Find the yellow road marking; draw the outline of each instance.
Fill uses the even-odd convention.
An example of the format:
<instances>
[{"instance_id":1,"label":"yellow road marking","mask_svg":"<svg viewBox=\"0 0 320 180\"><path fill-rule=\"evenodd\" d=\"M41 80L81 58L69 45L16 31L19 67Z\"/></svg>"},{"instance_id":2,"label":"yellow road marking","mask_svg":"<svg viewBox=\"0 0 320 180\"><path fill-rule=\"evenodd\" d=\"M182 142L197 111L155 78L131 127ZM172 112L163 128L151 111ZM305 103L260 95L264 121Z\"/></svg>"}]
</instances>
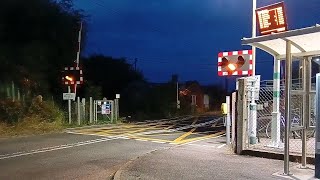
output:
<instances>
[{"instance_id":1,"label":"yellow road marking","mask_svg":"<svg viewBox=\"0 0 320 180\"><path fill-rule=\"evenodd\" d=\"M140 137L138 136L128 135L128 138L137 139L149 141L155 141L162 142L171 143L174 141L160 139L152 138Z\"/></svg>"},{"instance_id":2,"label":"yellow road marking","mask_svg":"<svg viewBox=\"0 0 320 180\"><path fill-rule=\"evenodd\" d=\"M224 132L219 132L217 133L205 136L193 138L184 140L179 142L175 142L175 143L180 144L182 144L190 142L199 140L203 140L218 136L226 133Z\"/></svg>"},{"instance_id":3,"label":"yellow road marking","mask_svg":"<svg viewBox=\"0 0 320 180\"><path fill-rule=\"evenodd\" d=\"M139 132L151 129L156 129L160 127L154 126L150 126L152 127L148 127L136 130L132 131L129 131L123 134L130 134Z\"/></svg>"},{"instance_id":4,"label":"yellow road marking","mask_svg":"<svg viewBox=\"0 0 320 180\"><path fill-rule=\"evenodd\" d=\"M126 125L118 126L103 128L90 129L80 130L76 131L76 132L84 134L88 134L107 135L114 135L125 134L129 134L134 133L141 132L152 129L157 129L165 127L164 122L160 123L153 123L141 125L135 125L131 124Z\"/></svg>"},{"instance_id":5,"label":"yellow road marking","mask_svg":"<svg viewBox=\"0 0 320 180\"><path fill-rule=\"evenodd\" d=\"M185 138L193 133L193 132L198 128L196 127L192 129L188 132L175 139L173 142L179 142L183 140ZM198 119L197 117L191 125L194 125L198 120Z\"/></svg>"},{"instance_id":6,"label":"yellow road marking","mask_svg":"<svg viewBox=\"0 0 320 180\"><path fill-rule=\"evenodd\" d=\"M142 136L168 136L178 134L182 132L176 131L174 132L167 132L161 133L149 134L145 134Z\"/></svg>"}]
</instances>

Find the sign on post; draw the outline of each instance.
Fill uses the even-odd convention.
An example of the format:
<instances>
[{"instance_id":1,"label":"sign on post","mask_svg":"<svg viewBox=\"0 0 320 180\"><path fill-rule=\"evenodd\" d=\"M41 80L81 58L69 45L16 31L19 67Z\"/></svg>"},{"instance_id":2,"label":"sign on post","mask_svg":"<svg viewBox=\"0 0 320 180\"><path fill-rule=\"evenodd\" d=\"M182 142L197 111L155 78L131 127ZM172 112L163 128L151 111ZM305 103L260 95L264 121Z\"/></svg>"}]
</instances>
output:
<instances>
[{"instance_id":1,"label":"sign on post","mask_svg":"<svg viewBox=\"0 0 320 180\"><path fill-rule=\"evenodd\" d=\"M287 24L284 7L284 3L280 2L275 4L256 9L257 24L259 25L259 30L262 35L263 35L280 32L287 31Z\"/></svg>"},{"instance_id":2,"label":"sign on post","mask_svg":"<svg viewBox=\"0 0 320 180\"><path fill-rule=\"evenodd\" d=\"M246 81L247 83L245 87L249 92L254 92L255 100L259 100L260 81L260 75L255 75L257 76L253 76L238 78L236 80L236 90L238 90L238 83L239 79L245 79L248 81ZM248 97L247 95L248 100L251 100L251 94L253 93L248 93Z\"/></svg>"},{"instance_id":3,"label":"sign on post","mask_svg":"<svg viewBox=\"0 0 320 180\"><path fill-rule=\"evenodd\" d=\"M75 96L76 97L75 93L63 93L63 100L75 100Z\"/></svg>"},{"instance_id":4,"label":"sign on post","mask_svg":"<svg viewBox=\"0 0 320 180\"><path fill-rule=\"evenodd\" d=\"M111 105L109 104L102 104L101 107L101 114L109 115L111 112Z\"/></svg>"},{"instance_id":5,"label":"sign on post","mask_svg":"<svg viewBox=\"0 0 320 180\"><path fill-rule=\"evenodd\" d=\"M248 96L247 97L249 102L252 98L252 94L254 94L254 98L255 100L259 100L259 96L260 84L260 75L258 75L254 76L246 77L247 81L246 89L250 92L252 93L248 93Z\"/></svg>"}]
</instances>

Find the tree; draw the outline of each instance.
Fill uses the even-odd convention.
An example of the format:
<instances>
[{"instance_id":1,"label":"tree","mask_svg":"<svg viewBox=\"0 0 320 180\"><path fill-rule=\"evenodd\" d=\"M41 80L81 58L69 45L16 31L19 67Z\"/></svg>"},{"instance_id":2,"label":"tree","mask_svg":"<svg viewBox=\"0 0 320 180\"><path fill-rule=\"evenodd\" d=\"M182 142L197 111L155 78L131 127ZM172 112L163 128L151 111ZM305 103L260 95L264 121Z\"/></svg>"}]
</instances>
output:
<instances>
[{"instance_id":1,"label":"tree","mask_svg":"<svg viewBox=\"0 0 320 180\"><path fill-rule=\"evenodd\" d=\"M50 0L30 0L26 1L16 0L1 0L0 3L0 68L0 81L8 82L13 81L26 91L44 94L55 94L60 96L61 90L61 71L63 67L73 65L76 56L77 38L79 26L79 22L83 21L84 17L81 11L73 9L71 0L54 1Z\"/></svg>"}]
</instances>

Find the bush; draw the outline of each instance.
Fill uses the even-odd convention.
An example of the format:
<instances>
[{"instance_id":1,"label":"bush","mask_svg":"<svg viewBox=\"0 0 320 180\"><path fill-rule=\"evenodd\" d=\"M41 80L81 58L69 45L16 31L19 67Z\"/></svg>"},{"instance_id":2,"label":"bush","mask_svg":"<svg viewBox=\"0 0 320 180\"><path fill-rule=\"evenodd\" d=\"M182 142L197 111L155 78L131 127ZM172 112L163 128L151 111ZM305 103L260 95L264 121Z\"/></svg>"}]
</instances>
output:
<instances>
[{"instance_id":1,"label":"bush","mask_svg":"<svg viewBox=\"0 0 320 180\"><path fill-rule=\"evenodd\" d=\"M11 125L18 122L23 116L25 114L25 110L23 104L22 106L21 102L8 100L0 100L0 122L3 122Z\"/></svg>"},{"instance_id":2,"label":"bush","mask_svg":"<svg viewBox=\"0 0 320 180\"><path fill-rule=\"evenodd\" d=\"M49 132L53 132L62 130L63 126L64 115L62 111L50 101L42 101L42 96L36 96L32 101L32 102L29 106L25 106L19 102L15 102L8 100L0 101L0 136L28 135L29 134L40 134Z\"/></svg>"}]
</instances>

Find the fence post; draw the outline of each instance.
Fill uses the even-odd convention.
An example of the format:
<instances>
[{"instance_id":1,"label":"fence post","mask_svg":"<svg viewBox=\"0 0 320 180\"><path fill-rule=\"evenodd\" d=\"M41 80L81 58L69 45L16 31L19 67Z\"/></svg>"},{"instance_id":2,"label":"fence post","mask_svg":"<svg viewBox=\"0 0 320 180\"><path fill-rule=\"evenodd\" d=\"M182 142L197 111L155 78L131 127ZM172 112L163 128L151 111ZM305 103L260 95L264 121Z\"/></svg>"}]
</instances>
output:
<instances>
[{"instance_id":1,"label":"fence post","mask_svg":"<svg viewBox=\"0 0 320 180\"><path fill-rule=\"evenodd\" d=\"M15 101L15 88L13 80L12 83L12 101Z\"/></svg>"},{"instance_id":2,"label":"fence post","mask_svg":"<svg viewBox=\"0 0 320 180\"><path fill-rule=\"evenodd\" d=\"M93 103L93 122L96 123L96 100L94 100Z\"/></svg>"},{"instance_id":3,"label":"fence post","mask_svg":"<svg viewBox=\"0 0 320 180\"><path fill-rule=\"evenodd\" d=\"M89 99L89 120L90 124L92 124L93 116L92 117L93 113L92 110L93 106L92 108L93 103L92 105L93 101L92 103L93 100L91 96Z\"/></svg>"},{"instance_id":4,"label":"fence post","mask_svg":"<svg viewBox=\"0 0 320 180\"><path fill-rule=\"evenodd\" d=\"M303 96L303 121L302 126L303 124L302 134L302 138L301 136L302 142L302 150L301 163L302 167L306 167L307 161L307 150L306 152L307 146L307 128L309 127L310 113L310 109L311 109L310 105L310 101L309 96L310 98L311 79L311 58L305 57L303 60L303 76L302 74L303 80L303 91L305 92Z\"/></svg>"},{"instance_id":5,"label":"fence post","mask_svg":"<svg viewBox=\"0 0 320 180\"><path fill-rule=\"evenodd\" d=\"M20 90L18 89L17 94L17 98L19 102L21 99L20 94Z\"/></svg>"},{"instance_id":6,"label":"fence post","mask_svg":"<svg viewBox=\"0 0 320 180\"><path fill-rule=\"evenodd\" d=\"M85 108L86 104L85 98L82 98L82 113L83 111L82 116L82 121L83 121L87 122L86 115L86 106Z\"/></svg>"},{"instance_id":7,"label":"fence post","mask_svg":"<svg viewBox=\"0 0 320 180\"><path fill-rule=\"evenodd\" d=\"M232 149L235 150L236 146L236 138L235 140L236 134L236 123L235 125L236 121L236 98L237 92L233 92L232 95L231 101L232 99L231 106L231 122L232 120L231 125L231 139Z\"/></svg>"},{"instance_id":8,"label":"fence post","mask_svg":"<svg viewBox=\"0 0 320 180\"><path fill-rule=\"evenodd\" d=\"M81 115L80 112L81 114L80 109L80 97L77 97L77 115L78 125L81 125Z\"/></svg>"},{"instance_id":9,"label":"fence post","mask_svg":"<svg viewBox=\"0 0 320 180\"><path fill-rule=\"evenodd\" d=\"M115 113L114 109L115 109L114 101L110 101L111 105L111 123L114 123L114 111Z\"/></svg>"},{"instance_id":10,"label":"fence post","mask_svg":"<svg viewBox=\"0 0 320 180\"><path fill-rule=\"evenodd\" d=\"M227 111L226 120L226 135L227 139L226 141L227 145L230 145L230 96L226 96Z\"/></svg>"},{"instance_id":11,"label":"fence post","mask_svg":"<svg viewBox=\"0 0 320 180\"><path fill-rule=\"evenodd\" d=\"M237 102L237 142L237 148L236 153L239 154L244 150L246 139L248 134L247 133L247 126L248 122L247 109L247 100L245 86L247 82L246 81L248 80L244 79L239 79L238 101Z\"/></svg>"},{"instance_id":12,"label":"fence post","mask_svg":"<svg viewBox=\"0 0 320 180\"><path fill-rule=\"evenodd\" d=\"M7 86L6 91L7 89L7 98L10 99L11 98L10 91L10 87Z\"/></svg>"}]
</instances>

